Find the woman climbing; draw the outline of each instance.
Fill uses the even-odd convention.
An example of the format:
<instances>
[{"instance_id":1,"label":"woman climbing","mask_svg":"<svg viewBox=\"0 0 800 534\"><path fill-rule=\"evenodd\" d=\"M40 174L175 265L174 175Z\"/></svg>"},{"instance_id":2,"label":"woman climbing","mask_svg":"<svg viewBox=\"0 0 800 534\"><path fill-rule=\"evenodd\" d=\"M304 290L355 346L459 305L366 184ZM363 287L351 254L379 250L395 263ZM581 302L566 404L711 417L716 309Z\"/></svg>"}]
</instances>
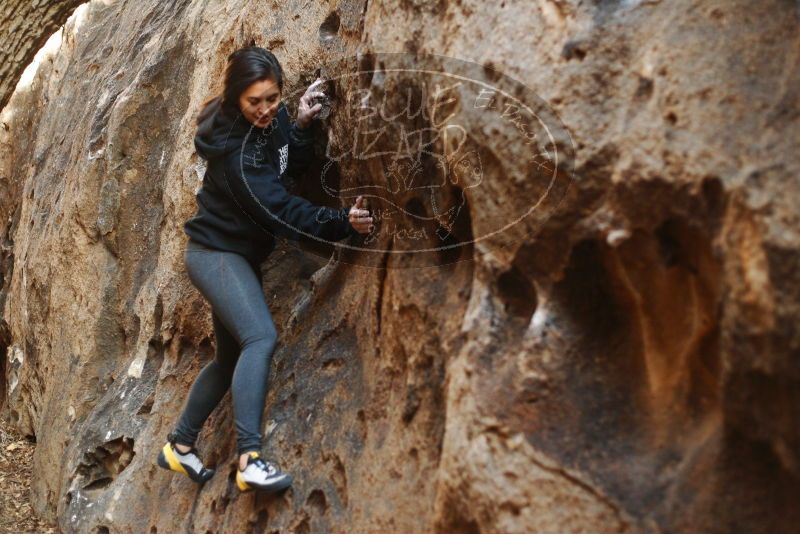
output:
<instances>
[{"instance_id":1,"label":"woman climbing","mask_svg":"<svg viewBox=\"0 0 800 534\"><path fill-rule=\"evenodd\" d=\"M282 182L283 173L299 173L307 168L312 141L310 124L323 106L314 100L325 95L317 89L322 80L316 79L300 98L296 121L292 124L287 107L281 100L284 72L272 52L252 45L233 52L228 58L223 93L207 103L199 115L195 149L209 163L197 196L197 213L183 225L189 238L184 258L190 280L210 303L216 343L215 357L198 374L179 418L158 456L159 466L185 474L195 482L206 482L215 471L204 466L194 445L203 423L231 387L239 460L236 481L240 490L280 491L291 485L292 477L261 456L261 422L271 358L278 336L261 287L260 264L274 248L274 234L297 240L303 237L334 241L371 231L372 219L360 196L349 210L318 206L288 193Z\"/></svg>"}]
</instances>

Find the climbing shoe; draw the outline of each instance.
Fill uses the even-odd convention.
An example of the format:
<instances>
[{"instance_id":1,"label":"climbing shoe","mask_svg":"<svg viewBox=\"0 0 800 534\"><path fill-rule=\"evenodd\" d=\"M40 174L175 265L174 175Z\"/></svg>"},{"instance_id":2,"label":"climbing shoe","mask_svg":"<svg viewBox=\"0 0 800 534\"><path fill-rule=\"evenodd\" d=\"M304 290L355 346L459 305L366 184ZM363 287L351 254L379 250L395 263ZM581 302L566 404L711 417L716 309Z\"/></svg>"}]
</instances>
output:
<instances>
[{"instance_id":1,"label":"climbing shoe","mask_svg":"<svg viewBox=\"0 0 800 534\"><path fill-rule=\"evenodd\" d=\"M287 488L292 484L292 477L288 474L283 472L272 462L263 460L258 452L254 451L249 451L246 468L242 471L237 465L236 481L238 488L243 492L254 490L254 489L271 493L277 492Z\"/></svg>"},{"instance_id":2,"label":"climbing shoe","mask_svg":"<svg viewBox=\"0 0 800 534\"><path fill-rule=\"evenodd\" d=\"M189 452L182 453L175 447L176 437L172 432L168 436L168 442L164 445L159 454L157 463L160 467L187 475L193 481L199 483L203 483L210 479L214 474L214 469L205 468L199 456L198 451L194 446Z\"/></svg>"}]
</instances>

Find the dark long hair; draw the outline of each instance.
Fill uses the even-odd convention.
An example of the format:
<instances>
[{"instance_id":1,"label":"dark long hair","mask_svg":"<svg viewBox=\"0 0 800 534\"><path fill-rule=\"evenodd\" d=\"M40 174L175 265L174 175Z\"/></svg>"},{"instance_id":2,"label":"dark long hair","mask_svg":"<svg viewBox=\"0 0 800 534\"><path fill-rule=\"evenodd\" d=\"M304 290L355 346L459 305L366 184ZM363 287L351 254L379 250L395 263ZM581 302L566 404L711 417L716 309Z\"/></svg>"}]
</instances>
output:
<instances>
[{"instance_id":1,"label":"dark long hair","mask_svg":"<svg viewBox=\"0 0 800 534\"><path fill-rule=\"evenodd\" d=\"M233 116L239 111L238 102L242 92L255 82L269 79L274 81L278 86L279 91L283 92L283 70L277 58L269 50L255 46L246 46L235 51L229 55L225 73L224 89L222 94L211 98L204 102L197 120L198 125L221 106L223 110Z\"/></svg>"}]
</instances>

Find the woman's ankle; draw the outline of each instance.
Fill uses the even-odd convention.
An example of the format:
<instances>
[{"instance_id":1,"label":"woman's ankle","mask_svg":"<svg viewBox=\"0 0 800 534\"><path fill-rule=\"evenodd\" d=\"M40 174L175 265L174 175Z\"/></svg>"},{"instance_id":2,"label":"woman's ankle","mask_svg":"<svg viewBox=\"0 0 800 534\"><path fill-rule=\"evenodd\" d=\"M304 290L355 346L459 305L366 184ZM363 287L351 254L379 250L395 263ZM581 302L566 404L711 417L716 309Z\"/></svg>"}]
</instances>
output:
<instances>
[{"instance_id":1,"label":"woman's ankle","mask_svg":"<svg viewBox=\"0 0 800 534\"><path fill-rule=\"evenodd\" d=\"M245 468L246 469L248 457L250 452L258 452L256 451L245 451L247 452L240 453L239 458L238 467L242 472Z\"/></svg>"},{"instance_id":2,"label":"woman's ankle","mask_svg":"<svg viewBox=\"0 0 800 534\"><path fill-rule=\"evenodd\" d=\"M167 439L172 445L175 449L182 453L189 452L193 448L193 444L185 444L178 442L178 436L176 432L172 431L167 435Z\"/></svg>"}]
</instances>

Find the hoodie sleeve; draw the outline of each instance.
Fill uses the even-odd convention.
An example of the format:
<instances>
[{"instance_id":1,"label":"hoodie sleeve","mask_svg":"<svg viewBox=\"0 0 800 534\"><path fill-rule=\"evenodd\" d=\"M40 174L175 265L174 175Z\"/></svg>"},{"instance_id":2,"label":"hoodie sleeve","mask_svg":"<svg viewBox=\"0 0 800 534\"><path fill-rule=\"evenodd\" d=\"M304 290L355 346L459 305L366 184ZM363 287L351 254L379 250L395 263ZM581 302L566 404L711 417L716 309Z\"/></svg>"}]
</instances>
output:
<instances>
[{"instance_id":1,"label":"hoodie sleeve","mask_svg":"<svg viewBox=\"0 0 800 534\"><path fill-rule=\"evenodd\" d=\"M308 170L313 154L313 134L311 125L304 129L299 127L296 122L291 122L289 130L289 140L288 163L286 174L296 177Z\"/></svg>"},{"instance_id":2,"label":"hoodie sleeve","mask_svg":"<svg viewBox=\"0 0 800 534\"><path fill-rule=\"evenodd\" d=\"M329 241L339 241L351 235L358 235L348 220L348 209L318 206L301 197L290 194L281 181L275 167L265 160L248 157L240 151L236 151L233 157L227 159L225 178L229 191L238 206L258 225L278 235L294 240L303 239L303 233Z\"/></svg>"}]
</instances>

